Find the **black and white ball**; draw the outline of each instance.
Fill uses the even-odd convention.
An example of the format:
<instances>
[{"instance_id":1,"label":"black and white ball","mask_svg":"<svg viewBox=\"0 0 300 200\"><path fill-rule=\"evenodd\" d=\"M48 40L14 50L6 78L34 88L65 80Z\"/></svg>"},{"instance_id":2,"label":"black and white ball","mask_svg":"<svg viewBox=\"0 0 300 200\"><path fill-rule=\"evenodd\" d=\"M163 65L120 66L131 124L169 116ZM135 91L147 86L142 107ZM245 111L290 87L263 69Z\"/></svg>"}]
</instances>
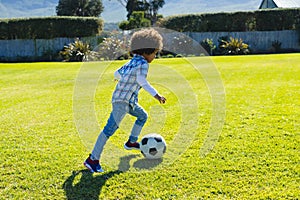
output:
<instances>
[{"instance_id":1,"label":"black and white ball","mask_svg":"<svg viewBox=\"0 0 300 200\"><path fill-rule=\"evenodd\" d=\"M161 158L166 151L166 143L163 137L160 135L156 133L153 133L145 135L141 140L140 145L141 154L142 153L146 159L157 159Z\"/></svg>"}]
</instances>

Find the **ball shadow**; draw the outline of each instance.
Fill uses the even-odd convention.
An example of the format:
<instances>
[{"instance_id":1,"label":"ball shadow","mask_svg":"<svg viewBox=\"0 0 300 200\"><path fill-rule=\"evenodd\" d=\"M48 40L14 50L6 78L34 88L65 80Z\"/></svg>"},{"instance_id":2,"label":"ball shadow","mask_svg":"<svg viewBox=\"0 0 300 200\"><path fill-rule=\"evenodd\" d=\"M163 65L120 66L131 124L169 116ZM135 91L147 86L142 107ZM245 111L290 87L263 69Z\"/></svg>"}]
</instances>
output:
<instances>
[{"instance_id":1,"label":"ball shadow","mask_svg":"<svg viewBox=\"0 0 300 200\"><path fill-rule=\"evenodd\" d=\"M153 169L158 166L158 165L162 163L163 159L162 158L158 159L144 159L146 158L138 160L133 164L133 166L134 168L139 169L149 170Z\"/></svg>"}]
</instances>

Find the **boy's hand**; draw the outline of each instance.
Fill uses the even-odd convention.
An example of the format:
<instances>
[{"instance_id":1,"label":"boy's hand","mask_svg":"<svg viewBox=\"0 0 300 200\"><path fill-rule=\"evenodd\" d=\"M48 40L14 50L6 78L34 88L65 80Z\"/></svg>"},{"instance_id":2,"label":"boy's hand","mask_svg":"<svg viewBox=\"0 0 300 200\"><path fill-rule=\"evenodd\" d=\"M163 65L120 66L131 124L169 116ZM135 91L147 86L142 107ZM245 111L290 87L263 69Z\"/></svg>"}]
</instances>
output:
<instances>
[{"instance_id":1,"label":"boy's hand","mask_svg":"<svg viewBox=\"0 0 300 200\"><path fill-rule=\"evenodd\" d=\"M162 104L164 104L166 102L166 98L162 96L161 96L158 94L157 93L154 97Z\"/></svg>"}]
</instances>

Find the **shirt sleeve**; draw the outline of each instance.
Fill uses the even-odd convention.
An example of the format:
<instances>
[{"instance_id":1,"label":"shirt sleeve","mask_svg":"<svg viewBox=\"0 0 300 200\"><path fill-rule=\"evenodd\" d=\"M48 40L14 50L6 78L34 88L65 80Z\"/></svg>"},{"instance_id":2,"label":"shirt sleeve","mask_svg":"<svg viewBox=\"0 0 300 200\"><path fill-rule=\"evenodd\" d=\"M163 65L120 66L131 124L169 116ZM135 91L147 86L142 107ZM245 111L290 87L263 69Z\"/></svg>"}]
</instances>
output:
<instances>
[{"instance_id":1,"label":"shirt sleeve","mask_svg":"<svg viewBox=\"0 0 300 200\"><path fill-rule=\"evenodd\" d=\"M146 77L140 74L138 75L137 76L137 80L138 84L146 90L150 95L154 96L159 93L149 84L149 83L146 79Z\"/></svg>"},{"instance_id":2,"label":"shirt sleeve","mask_svg":"<svg viewBox=\"0 0 300 200\"><path fill-rule=\"evenodd\" d=\"M116 72L115 70L114 77L116 80L120 80L121 78L121 73L120 75L119 70L117 70Z\"/></svg>"}]
</instances>

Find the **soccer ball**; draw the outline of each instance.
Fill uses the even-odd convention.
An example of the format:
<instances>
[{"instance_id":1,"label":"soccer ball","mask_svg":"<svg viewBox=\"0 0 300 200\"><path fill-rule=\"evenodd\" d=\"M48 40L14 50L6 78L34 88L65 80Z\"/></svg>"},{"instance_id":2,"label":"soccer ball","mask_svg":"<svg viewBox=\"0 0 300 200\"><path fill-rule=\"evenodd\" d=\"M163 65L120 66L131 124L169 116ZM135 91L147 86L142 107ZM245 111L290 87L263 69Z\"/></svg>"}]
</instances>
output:
<instances>
[{"instance_id":1,"label":"soccer ball","mask_svg":"<svg viewBox=\"0 0 300 200\"><path fill-rule=\"evenodd\" d=\"M164 139L161 135L154 133L150 134L145 135L141 140L140 145L141 154L142 153L146 159L157 159L161 158L166 151L166 143Z\"/></svg>"}]
</instances>

